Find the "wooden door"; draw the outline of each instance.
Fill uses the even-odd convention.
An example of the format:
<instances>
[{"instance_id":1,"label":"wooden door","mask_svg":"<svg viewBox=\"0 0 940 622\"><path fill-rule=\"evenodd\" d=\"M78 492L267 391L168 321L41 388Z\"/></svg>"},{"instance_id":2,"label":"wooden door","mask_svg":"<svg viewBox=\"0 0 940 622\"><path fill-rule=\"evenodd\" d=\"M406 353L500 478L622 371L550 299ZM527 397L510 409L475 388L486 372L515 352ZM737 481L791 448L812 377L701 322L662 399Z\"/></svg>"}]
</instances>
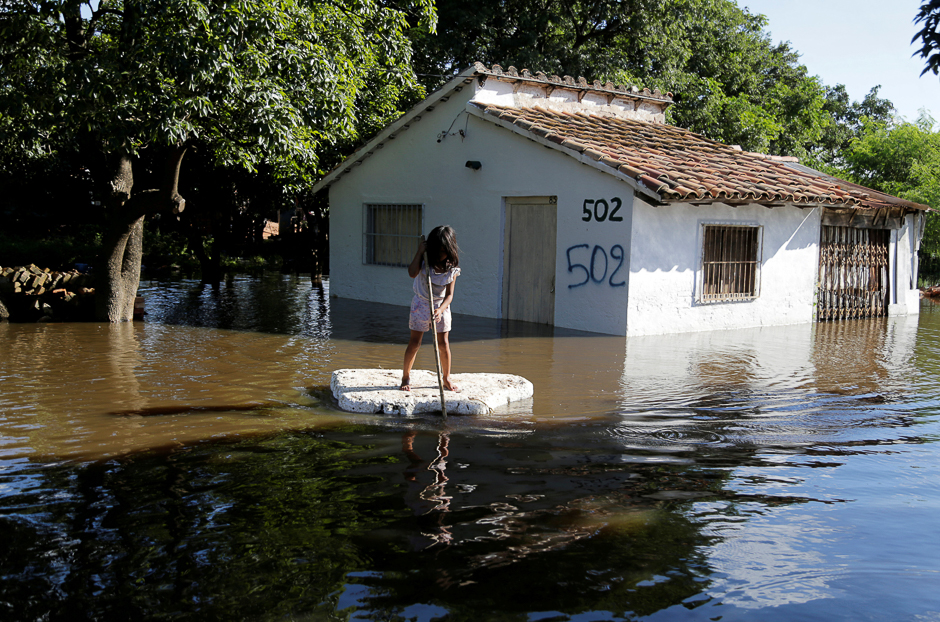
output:
<instances>
[{"instance_id":1,"label":"wooden door","mask_svg":"<svg viewBox=\"0 0 940 622\"><path fill-rule=\"evenodd\" d=\"M557 214L555 202L547 198L507 200L504 255L503 317L507 319L520 320L544 324L554 324L554 289Z\"/></svg>"}]
</instances>

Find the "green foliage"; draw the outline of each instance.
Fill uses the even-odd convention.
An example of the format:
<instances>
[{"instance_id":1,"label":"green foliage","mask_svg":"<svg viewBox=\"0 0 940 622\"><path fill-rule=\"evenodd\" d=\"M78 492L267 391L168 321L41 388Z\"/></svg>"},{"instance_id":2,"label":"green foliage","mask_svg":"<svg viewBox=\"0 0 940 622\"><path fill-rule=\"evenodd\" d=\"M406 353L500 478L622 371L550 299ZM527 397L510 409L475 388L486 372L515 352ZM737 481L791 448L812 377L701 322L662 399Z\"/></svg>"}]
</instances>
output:
<instances>
[{"instance_id":1,"label":"green foliage","mask_svg":"<svg viewBox=\"0 0 940 622\"><path fill-rule=\"evenodd\" d=\"M853 141L846 155L847 168L860 183L906 199L940 208L940 133L933 131L934 120L925 113L915 122L905 122L885 124L865 121L862 136Z\"/></svg>"},{"instance_id":2,"label":"green foliage","mask_svg":"<svg viewBox=\"0 0 940 622\"><path fill-rule=\"evenodd\" d=\"M192 247L193 242L203 245L203 254L208 255L215 241L213 236L197 236L194 242L176 230L161 228L148 221L145 226L147 231L143 243L143 262L149 274L163 274L170 273L186 275L199 275L202 268L196 249ZM238 273L256 273L264 271L278 271L283 263L283 257L273 252L240 257L227 253L221 253L219 259L220 267L223 272ZM269 242L265 242L263 248L271 246Z\"/></svg>"},{"instance_id":3,"label":"green foliage","mask_svg":"<svg viewBox=\"0 0 940 622\"><path fill-rule=\"evenodd\" d=\"M670 113L671 122L728 144L737 144L748 150L801 155L805 144L817 140L822 130L823 87L798 62L798 55L785 44L774 46L765 32L766 18L752 14L727 0L672 0L652 14L636 42L627 41L627 35L620 36L615 44L625 46L623 62L627 63L628 77L615 73L614 78L636 77L644 86L674 93L675 103Z\"/></svg>"},{"instance_id":4,"label":"green foliage","mask_svg":"<svg viewBox=\"0 0 940 622\"><path fill-rule=\"evenodd\" d=\"M844 154L849 148L853 140L860 136L866 123L887 123L891 121L894 110L893 104L888 100L878 97L879 86L873 87L861 102L852 102L843 85L839 84L834 87L827 87L824 111L828 116L822 135L815 145L809 145L807 163L815 168L823 168L831 166L842 166L844 162Z\"/></svg>"},{"instance_id":5,"label":"green foliage","mask_svg":"<svg viewBox=\"0 0 940 622\"><path fill-rule=\"evenodd\" d=\"M920 75L931 72L936 75L940 74L940 0L925 0L921 6L914 20L916 24L922 24L922 29L912 38L912 43L920 40L921 47L915 54L919 54L925 59L925 68Z\"/></svg>"},{"instance_id":6,"label":"green foliage","mask_svg":"<svg viewBox=\"0 0 940 622\"><path fill-rule=\"evenodd\" d=\"M148 221L145 225L146 233L143 239L143 257L142 262L150 272L158 272L170 269L171 265L184 274L198 273L199 268L199 262L187 239L176 231L167 231L156 228Z\"/></svg>"},{"instance_id":7,"label":"green foliage","mask_svg":"<svg viewBox=\"0 0 940 622\"><path fill-rule=\"evenodd\" d=\"M860 129L857 116L862 113L886 120L891 110L890 102L879 100L875 89L861 105L841 100L845 87L827 88L799 62L799 54L786 43L774 45L765 30L767 20L728 0L606 0L590 3L561 1L483 0L471 6L457 0L438 0L438 34L411 33L415 44L415 66L428 88L435 88L451 75L476 60L483 62L635 85L673 93L675 104L669 111L669 122L723 142L741 145L743 149L831 161Z\"/></svg>"},{"instance_id":8,"label":"green foliage","mask_svg":"<svg viewBox=\"0 0 940 622\"><path fill-rule=\"evenodd\" d=\"M232 272L239 272L256 273L264 271L277 271L283 266L283 258L279 255L270 255L268 256L258 255L246 257L232 257L224 256L222 260L222 267L226 270Z\"/></svg>"},{"instance_id":9,"label":"green foliage","mask_svg":"<svg viewBox=\"0 0 940 622\"><path fill-rule=\"evenodd\" d=\"M861 136L852 141L845 155L845 167L841 175L860 184L915 202L940 210L940 131L934 130L934 120L924 111L916 122L879 123L864 119ZM940 256L940 218L935 214L929 214L921 249L923 254Z\"/></svg>"},{"instance_id":10,"label":"green foliage","mask_svg":"<svg viewBox=\"0 0 940 622\"><path fill-rule=\"evenodd\" d=\"M281 176L314 175L321 147L357 135L357 97L380 77L391 97L415 85L409 64L410 46L404 34L405 14L376 0L234 0L212 3L189 0L104 1L82 15L80 0L57 2L28 2L0 5L0 144L38 157L64 147L79 148L88 137L104 153L128 152L136 155L146 148L197 140L209 146L219 163L254 169L265 161ZM417 0L415 11L426 27L435 20L431 0ZM388 97L376 112L387 111Z\"/></svg>"},{"instance_id":11,"label":"green foliage","mask_svg":"<svg viewBox=\"0 0 940 622\"><path fill-rule=\"evenodd\" d=\"M141 216L177 210L184 202L178 183L180 158L195 149L222 172L201 178L204 193L193 203L203 208L186 226L190 246L205 267L207 254L193 236L223 233L204 228L204 222L233 222L250 201L245 187L277 184L269 203L302 189L335 163L338 151L396 116L400 99L412 99L422 93L410 66L411 45L404 33L409 20L431 30L436 16L432 0L404 0L399 9L379 0L161 0L25 1L0 3L0 184L21 177L39 162L53 162L63 178L75 178L77 169L85 172L95 201L111 226L101 267L107 271L99 317L124 320L139 276L139 237L129 236ZM0 204L1 211L31 212L30 200ZM88 205L88 194L71 202ZM243 184L245 171L258 174Z\"/></svg>"},{"instance_id":12,"label":"green foliage","mask_svg":"<svg viewBox=\"0 0 940 622\"><path fill-rule=\"evenodd\" d=\"M42 268L49 268L55 270L68 270L74 268L76 263L92 264L100 251L102 236L100 228L92 226L81 226L64 230L52 231L42 236L27 236L11 235L0 230L0 266L20 266L34 264Z\"/></svg>"}]
</instances>

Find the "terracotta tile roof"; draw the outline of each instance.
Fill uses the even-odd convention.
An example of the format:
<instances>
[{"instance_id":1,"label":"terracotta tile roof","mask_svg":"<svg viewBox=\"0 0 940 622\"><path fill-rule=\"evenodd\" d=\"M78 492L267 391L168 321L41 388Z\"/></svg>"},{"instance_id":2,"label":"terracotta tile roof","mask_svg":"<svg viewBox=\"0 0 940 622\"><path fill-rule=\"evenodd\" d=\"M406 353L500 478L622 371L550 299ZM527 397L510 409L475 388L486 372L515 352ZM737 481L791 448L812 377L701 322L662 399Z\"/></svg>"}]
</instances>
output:
<instances>
[{"instance_id":1,"label":"terracotta tile roof","mask_svg":"<svg viewBox=\"0 0 940 622\"><path fill-rule=\"evenodd\" d=\"M928 207L834 178L795 164L797 158L781 158L743 151L674 126L606 116L556 111L540 108L513 108L490 105L483 108L484 115L512 125L514 129L557 144L561 150L584 155L617 171L657 194L662 202L710 203L715 202L775 205L790 203L800 206L818 205L862 209L878 209L893 207L922 210Z\"/></svg>"}]
</instances>

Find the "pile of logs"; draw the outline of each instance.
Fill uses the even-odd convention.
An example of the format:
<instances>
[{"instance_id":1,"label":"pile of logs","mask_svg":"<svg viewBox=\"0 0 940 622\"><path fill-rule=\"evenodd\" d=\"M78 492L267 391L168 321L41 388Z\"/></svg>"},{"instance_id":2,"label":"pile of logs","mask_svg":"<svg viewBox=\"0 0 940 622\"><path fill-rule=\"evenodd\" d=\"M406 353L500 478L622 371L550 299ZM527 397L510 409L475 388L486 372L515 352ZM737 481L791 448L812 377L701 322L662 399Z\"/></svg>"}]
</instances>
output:
<instances>
[{"instance_id":1,"label":"pile of logs","mask_svg":"<svg viewBox=\"0 0 940 622\"><path fill-rule=\"evenodd\" d=\"M78 321L93 320L95 311L93 275L80 273L76 270L65 272L57 272L31 265L23 267L0 267L0 320L8 320L17 322Z\"/></svg>"}]
</instances>

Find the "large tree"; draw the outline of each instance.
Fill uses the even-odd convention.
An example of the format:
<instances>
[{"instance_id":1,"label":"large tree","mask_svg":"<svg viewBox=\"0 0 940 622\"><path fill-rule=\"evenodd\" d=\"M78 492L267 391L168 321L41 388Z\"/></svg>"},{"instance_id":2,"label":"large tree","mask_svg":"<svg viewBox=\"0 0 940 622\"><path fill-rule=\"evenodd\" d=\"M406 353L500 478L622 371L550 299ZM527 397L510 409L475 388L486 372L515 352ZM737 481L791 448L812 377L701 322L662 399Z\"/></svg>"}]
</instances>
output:
<instances>
[{"instance_id":1,"label":"large tree","mask_svg":"<svg viewBox=\"0 0 940 622\"><path fill-rule=\"evenodd\" d=\"M844 92L827 88L799 62L799 54L786 43L774 44L766 31L767 19L739 7L731 0L598 0L594 2L559 0L480 0L471 6L460 0L437 0L439 19L437 33L414 32L416 69L431 89L474 61L570 75L653 88L673 93L675 104L670 110L670 122L724 142L755 151L830 159L820 144L845 146L847 134L855 135L860 127L853 115L860 105L836 101ZM890 113L890 102L867 100L865 105L884 120ZM888 112L874 105L887 102Z\"/></svg>"},{"instance_id":2,"label":"large tree","mask_svg":"<svg viewBox=\"0 0 940 622\"><path fill-rule=\"evenodd\" d=\"M186 204L178 188L184 154L197 141L222 166L238 165L254 171L262 163L277 176L299 180L317 174L321 152L337 142L353 140L357 132L357 103L365 90L381 83L378 108L387 109L402 90L414 84L405 12L431 30L435 17L432 0L415 0L397 10L381 0L133 0L0 0L0 141L3 153L38 158L57 153L78 154L99 184L110 228L97 281L98 318L114 321L130 319L138 284L144 217L156 213L179 214ZM153 183L143 190L134 182L142 177Z\"/></svg>"},{"instance_id":3,"label":"large tree","mask_svg":"<svg viewBox=\"0 0 940 622\"><path fill-rule=\"evenodd\" d=\"M936 210L940 210L940 131L934 131L934 119L923 112L915 122L895 120L884 124L865 119L860 135L852 141L844 156L844 169L835 173L869 187L915 202L928 205ZM924 253L940 258L940 218L934 212L928 215L927 224L921 248Z\"/></svg>"},{"instance_id":4,"label":"large tree","mask_svg":"<svg viewBox=\"0 0 940 622\"><path fill-rule=\"evenodd\" d=\"M880 85L872 88L862 101L852 101L846 90L844 85L839 84L834 87L827 87L823 110L828 116L822 135L817 141L805 145L807 163L817 168L836 167L845 165L845 155L853 141L861 137L866 125L883 125L891 122L895 112L894 106L889 100L879 97Z\"/></svg>"}]
</instances>

